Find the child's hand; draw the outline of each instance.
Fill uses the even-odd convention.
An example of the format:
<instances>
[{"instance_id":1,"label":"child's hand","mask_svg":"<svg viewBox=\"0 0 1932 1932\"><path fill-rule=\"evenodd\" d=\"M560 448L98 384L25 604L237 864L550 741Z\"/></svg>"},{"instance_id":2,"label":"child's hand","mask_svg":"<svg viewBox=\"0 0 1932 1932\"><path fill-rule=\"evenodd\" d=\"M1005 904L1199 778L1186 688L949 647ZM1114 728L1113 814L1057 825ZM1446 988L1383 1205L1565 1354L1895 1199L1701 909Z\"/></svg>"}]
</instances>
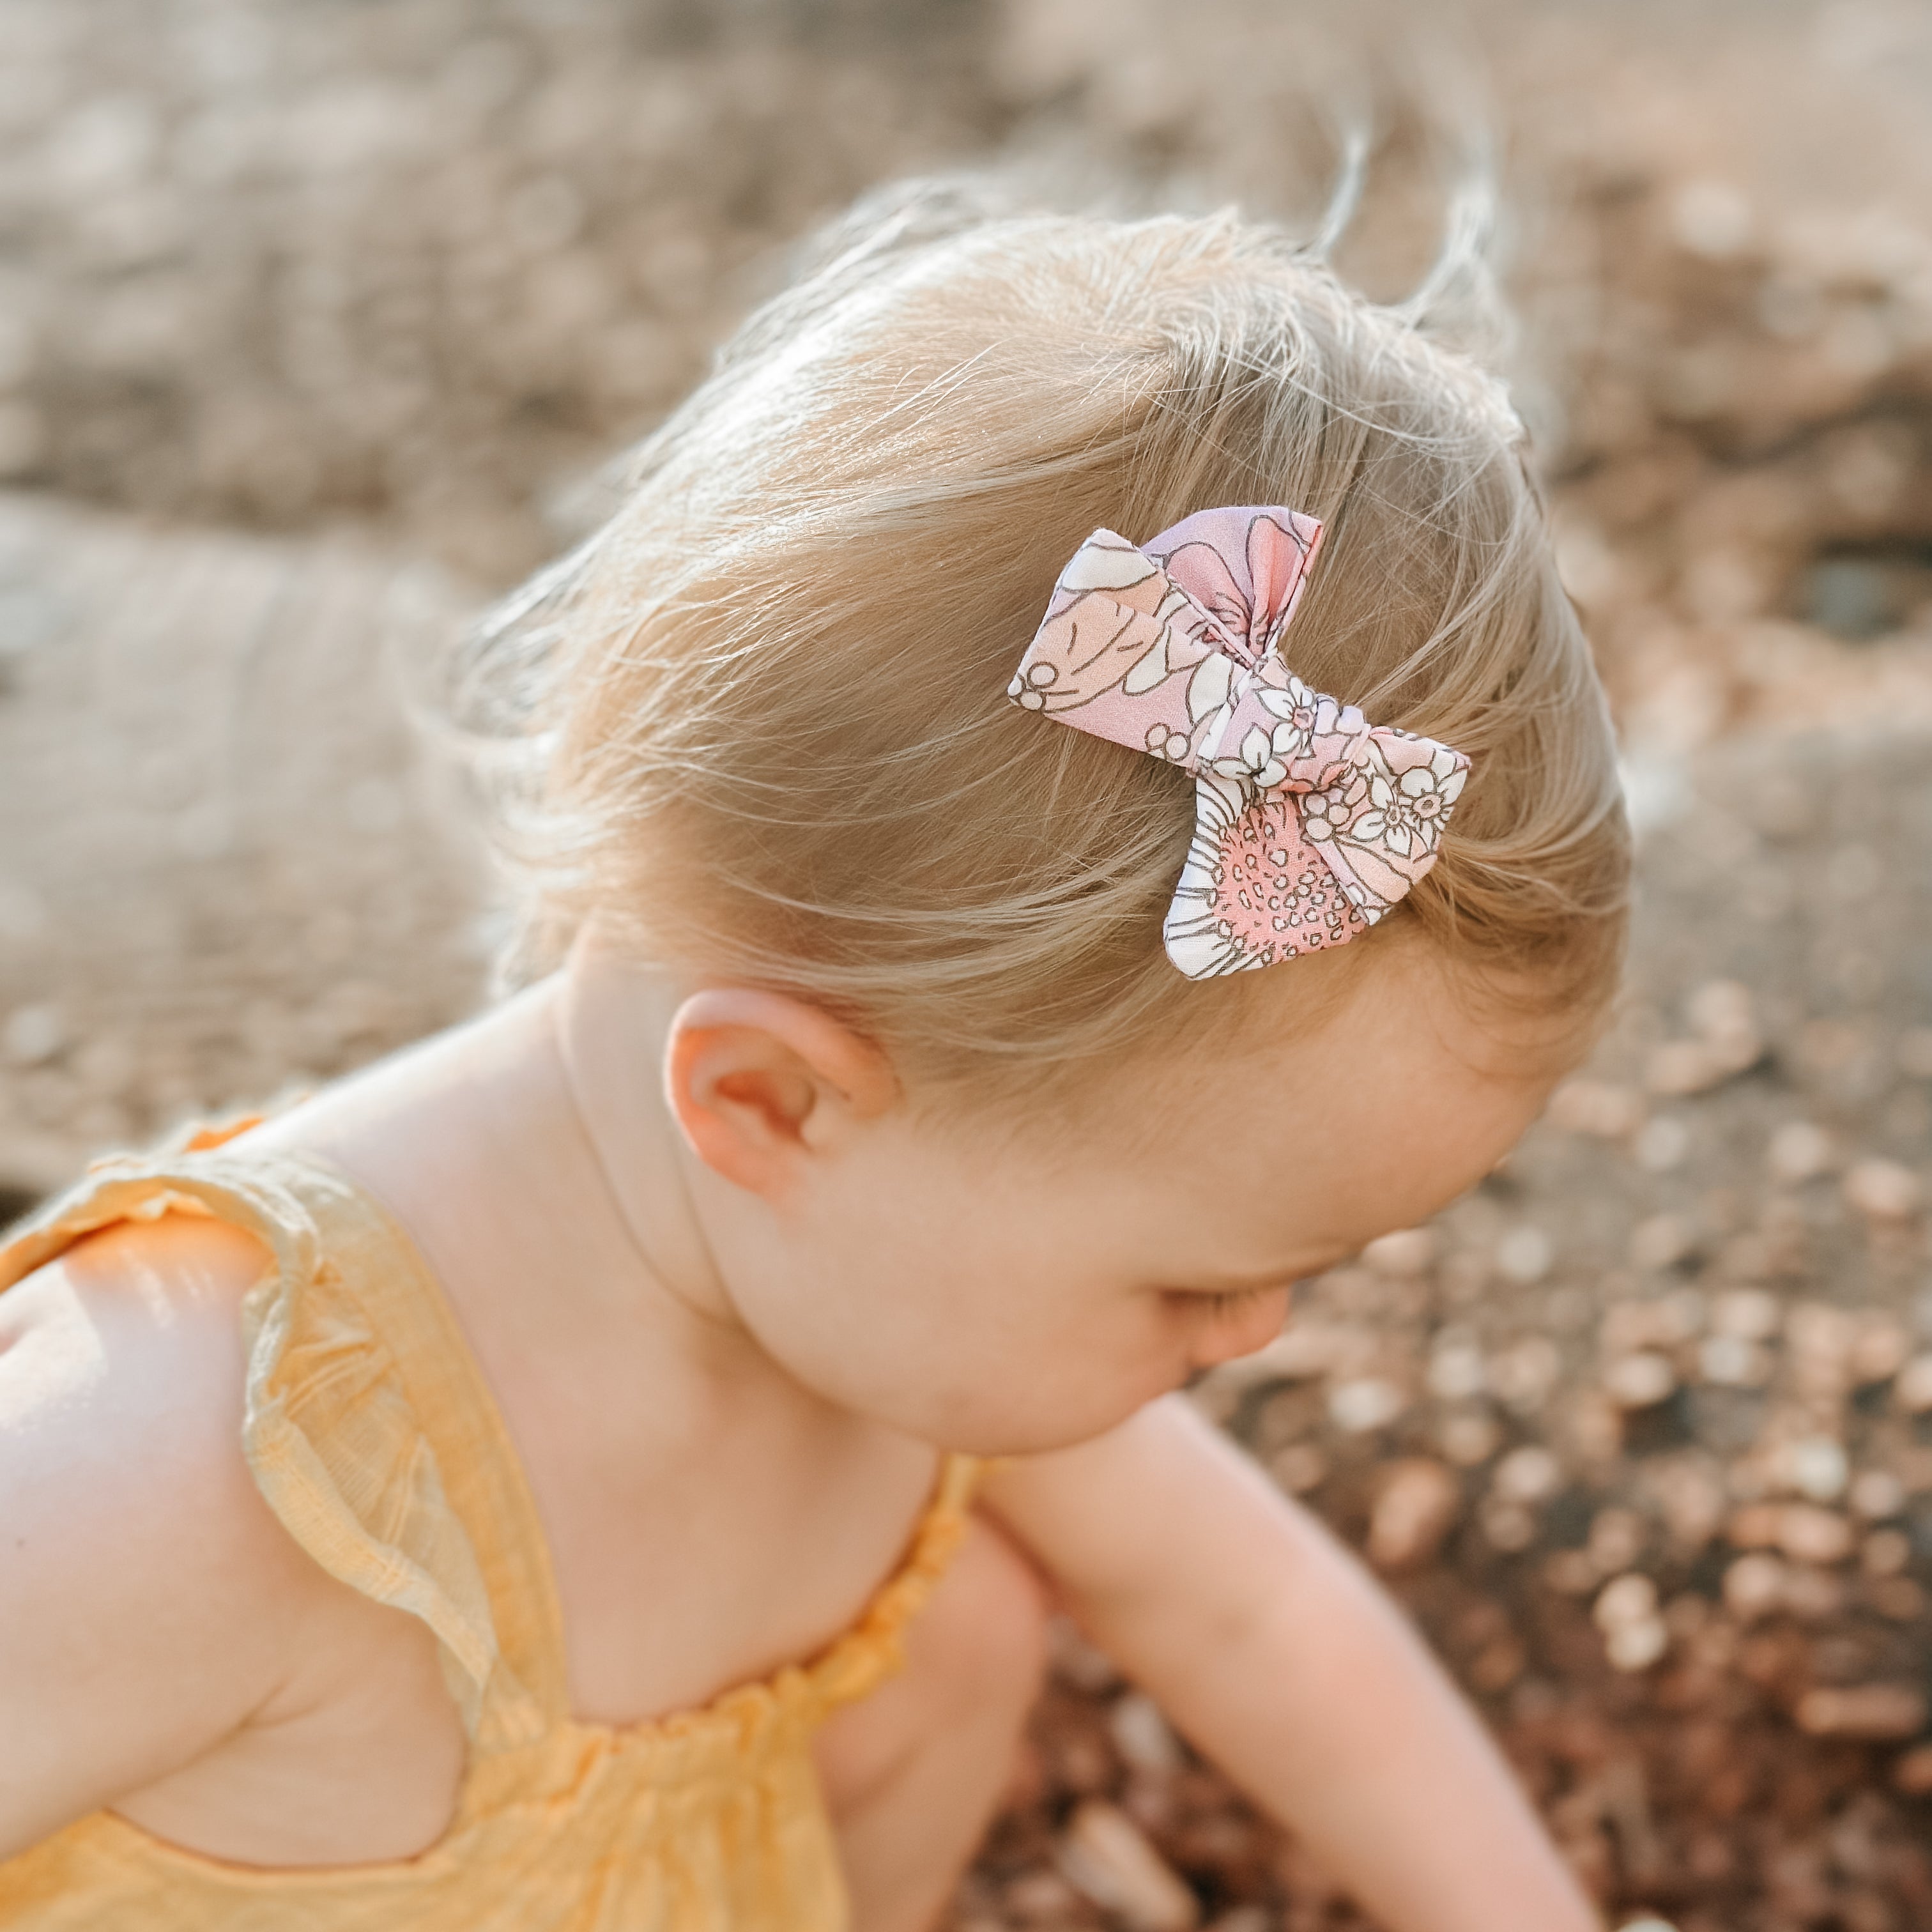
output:
<instances>
[{"instance_id":1,"label":"child's hand","mask_svg":"<svg viewBox=\"0 0 1932 1932\"><path fill-rule=\"evenodd\" d=\"M1389 1600L1310 1516L1277 1494L1258 1470L1180 1397L1168 1397L1092 1443L1002 1467L988 1481L988 1502L1056 1579L1078 1622L1258 1803L1292 1828L1359 1900L1400 1932L1594 1932L1599 1924L1479 1724Z\"/></svg>"}]
</instances>

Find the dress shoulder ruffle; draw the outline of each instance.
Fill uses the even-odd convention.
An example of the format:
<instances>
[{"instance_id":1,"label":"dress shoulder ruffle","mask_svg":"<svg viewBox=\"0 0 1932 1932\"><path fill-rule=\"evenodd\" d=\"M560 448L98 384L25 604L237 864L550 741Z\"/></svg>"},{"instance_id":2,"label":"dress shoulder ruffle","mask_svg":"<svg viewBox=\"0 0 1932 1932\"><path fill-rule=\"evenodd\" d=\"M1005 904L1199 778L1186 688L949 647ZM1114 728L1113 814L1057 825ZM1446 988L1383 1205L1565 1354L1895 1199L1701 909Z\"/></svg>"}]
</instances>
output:
<instances>
[{"instance_id":1,"label":"dress shoulder ruffle","mask_svg":"<svg viewBox=\"0 0 1932 1932\"><path fill-rule=\"evenodd\" d=\"M323 1228L338 1182L304 1163L252 1150L246 1160L224 1152L214 1135L202 1135L172 1154L118 1156L96 1162L82 1182L22 1222L0 1249L2 1292L92 1234L118 1224L156 1221L172 1213L209 1216L251 1233L268 1251L263 1268L240 1307L247 1362L242 1448L258 1490L296 1541L326 1570L366 1596L418 1617L436 1637L446 1678L473 1738L500 1655L487 1586L475 1546L447 1497L436 1454L410 1395L392 1345L356 1293Z\"/></svg>"}]
</instances>

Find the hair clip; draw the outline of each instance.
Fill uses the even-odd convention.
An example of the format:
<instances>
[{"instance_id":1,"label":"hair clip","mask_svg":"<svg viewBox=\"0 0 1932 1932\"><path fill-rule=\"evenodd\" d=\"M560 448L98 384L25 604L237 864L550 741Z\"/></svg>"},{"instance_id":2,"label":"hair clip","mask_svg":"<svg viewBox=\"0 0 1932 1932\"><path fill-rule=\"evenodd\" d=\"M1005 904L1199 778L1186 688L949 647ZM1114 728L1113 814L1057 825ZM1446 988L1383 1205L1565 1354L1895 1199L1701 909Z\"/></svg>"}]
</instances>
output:
<instances>
[{"instance_id":1,"label":"hair clip","mask_svg":"<svg viewBox=\"0 0 1932 1932\"><path fill-rule=\"evenodd\" d=\"M1396 728L1370 725L1359 710L1310 689L1288 670L1277 649L1320 546L1322 524L1286 508L1252 506L1198 512L1139 548L1105 528L1095 532L1071 558L1007 691L1014 703L1079 730L1176 764L1196 776L1196 823L1190 850L1162 927L1168 956L1186 976L1201 979L1261 967L1352 940L1374 923L1430 868L1470 764L1462 752Z\"/></svg>"}]
</instances>

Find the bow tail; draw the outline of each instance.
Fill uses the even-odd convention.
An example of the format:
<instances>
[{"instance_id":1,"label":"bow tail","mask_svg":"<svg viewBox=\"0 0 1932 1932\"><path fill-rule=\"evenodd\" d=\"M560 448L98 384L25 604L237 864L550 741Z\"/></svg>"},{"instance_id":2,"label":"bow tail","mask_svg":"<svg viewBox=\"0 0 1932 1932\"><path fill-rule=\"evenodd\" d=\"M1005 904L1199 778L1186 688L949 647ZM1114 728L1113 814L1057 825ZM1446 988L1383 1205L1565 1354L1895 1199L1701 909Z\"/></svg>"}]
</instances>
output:
<instances>
[{"instance_id":1,"label":"bow tail","mask_svg":"<svg viewBox=\"0 0 1932 1932\"><path fill-rule=\"evenodd\" d=\"M1196 780L1195 824L1186 859L1163 926L1168 956L1185 976L1196 979L1220 976L1348 943L1372 922L1351 901L1336 874L1305 832L1296 794L1284 791L1259 792L1237 779L1203 773Z\"/></svg>"}]
</instances>

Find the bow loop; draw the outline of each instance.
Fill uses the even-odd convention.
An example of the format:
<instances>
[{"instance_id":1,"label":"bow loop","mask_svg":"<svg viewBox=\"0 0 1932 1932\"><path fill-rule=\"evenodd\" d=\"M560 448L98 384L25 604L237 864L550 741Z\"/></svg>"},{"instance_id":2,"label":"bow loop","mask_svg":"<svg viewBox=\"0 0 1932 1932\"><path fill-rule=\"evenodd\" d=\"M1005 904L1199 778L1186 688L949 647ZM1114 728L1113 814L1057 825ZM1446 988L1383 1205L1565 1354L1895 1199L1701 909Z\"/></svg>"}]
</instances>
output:
<instances>
[{"instance_id":1,"label":"bow loop","mask_svg":"<svg viewBox=\"0 0 1932 1932\"><path fill-rule=\"evenodd\" d=\"M1196 830L1163 931L1169 957L1192 978L1249 969L1349 940L1374 922L1430 868L1469 766L1462 753L1395 728L1370 724L1359 709L1312 690L1288 669L1277 649L1320 544L1321 524L1299 512L1267 506L1197 512L1140 549L1108 530L1096 530L1063 569L1045 617L1008 688L1013 702L1087 732L1180 766L1196 778Z\"/></svg>"}]
</instances>

